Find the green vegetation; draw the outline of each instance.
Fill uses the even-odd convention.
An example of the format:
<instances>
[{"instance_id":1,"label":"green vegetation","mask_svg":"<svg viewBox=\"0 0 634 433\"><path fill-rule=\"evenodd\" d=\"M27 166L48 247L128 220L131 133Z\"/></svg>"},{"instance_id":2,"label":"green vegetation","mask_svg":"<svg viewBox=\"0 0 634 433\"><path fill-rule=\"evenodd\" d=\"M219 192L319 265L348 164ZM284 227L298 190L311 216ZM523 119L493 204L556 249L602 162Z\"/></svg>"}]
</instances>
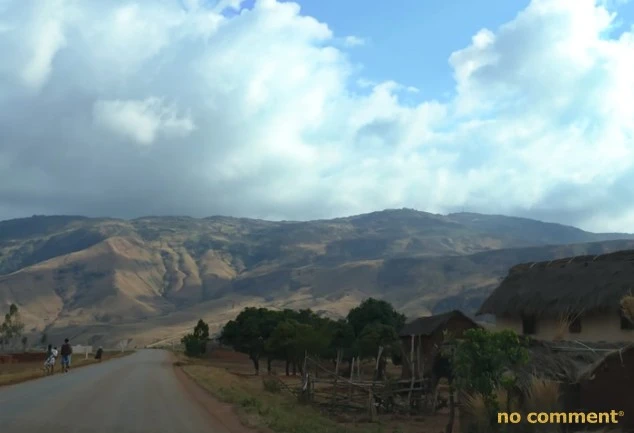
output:
<instances>
[{"instance_id":1,"label":"green vegetation","mask_svg":"<svg viewBox=\"0 0 634 433\"><path fill-rule=\"evenodd\" d=\"M392 305L385 301L369 298L350 311L346 319L337 321L319 316L309 309L297 311L290 310L274 311L263 308L246 308L235 319L228 322L221 332L220 341L240 352L247 354L253 363L256 374L260 373L260 359L267 358L267 371L271 372L271 361L276 360L286 361L286 374L290 375L290 367L301 372L303 359L306 353L322 359L345 359L349 362L355 357L370 359L378 358L378 378L383 378L387 357L398 352L398 332L405 323L405 316L397 312Z\"/></svg>"},{"instance_id":2,"label":"green vegetation","mask_svg":"<svg viewBox=\"0 0 634 433\"><path fill-rule=\"evenodd\" d=\"M4 322L0 326L0 344L4 352L5 345L13 345L22 335L24 328L24 324L20 317L19 310L16 304L11 304L4 318Z\"/></svg>"},{"instance_id":3,"label":"green vegetation","mask_svg":"<svg viewBox=\"0 0 634 433\"><path fill-rule=\"evenodd\" d=\"M283 433L381 433L385 431L384 426L377 424L342 424L324 415L318 410L312 407L299 403L296 398L290 398L279 389L279 385L266 384L257 380L251 380L236 376L222 369L194 363L183 367L184 371L197 382L221 400L235 406L243 423L251 427L264 428L268 431ZM279 384L276 380L271 379L267 382L275 382Z\"/></svg>"},{"instance_id":4,"label":"green vegetation","mask_svg":"<svg viewBox=\"0 0 634 433\"><path fill-rule=\"evenodd\" d=\"M206 346L209 339L209 326L200 318L192 333L186 335L180 340L185 347L185 353L189 356L193 357L203 355L206 351Z\"/></svg>"},{"instance_id":5,"label":"green vegetation","mask_svg":"<svg viewBox=\"0 0 634 433\"><path fill-rule=\"evenodd\" d=\"M471 407L480 407L479 412L484 414L480 419L480 424L484 423L488 431L499 429L500 425L496 421L497 413L503 408L508 408L512 406L511 398L517 386L516 373L517 369L526 363L530 357L525 341L512 331L505 331L493 332L482 329L471 329L466 331L453 350L451 360L453 377L452 386L466 395Z\"/></svg>"}]
</instances>

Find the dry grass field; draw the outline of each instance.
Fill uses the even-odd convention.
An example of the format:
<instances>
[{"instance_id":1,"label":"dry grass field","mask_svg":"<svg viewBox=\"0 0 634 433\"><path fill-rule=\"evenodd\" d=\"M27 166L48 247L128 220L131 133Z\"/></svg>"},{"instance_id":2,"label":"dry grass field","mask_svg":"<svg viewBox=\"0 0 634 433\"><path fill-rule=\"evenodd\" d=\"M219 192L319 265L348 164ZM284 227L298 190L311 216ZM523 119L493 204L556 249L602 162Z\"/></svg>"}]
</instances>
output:
<instances>
[{"instance_id":1,"label":"dry grass field","mask_svg":"<svg viewBox=\"0 0 634 433\"><path fill-rule=\"evenodd\" d=\"M269 432L323 433L439 433L444 431L448 417L447 411L441 411L437 414L406 417L393 415L381 415L377 423L370 423L364 414L326 414L313 407L300 404L295 396L284 390L272 392L265 387L264 382L269 376L264 372L259 376L254 375L253 365L245 355L227 350L216 350L207 360L192 360L180 356L179 364L189 376L219 399L235 406L241 419L246 425L259 428ZM273 372L277 378L291 386L299 384L299 376L285 376L283 363L273 363ZM391 374L397 374L394 369Z\"/></svg>"},{"instance_id":2,"label":"dry grass field","mask_svg":"<svg viewBox=\"0 0 634 433\"><path fill-rule=\"evenodd\" d=\"M4 386L44 377L45 373L43 369L43 362L24 362L22 363L0 364L0 386ZM72 361L72 369L80 368L97 363L92 355L86 360L83 355L74 355ZM105 352L102 361L103 362L132 353L133 352L126 352L122 353L118 352ZM59 360L55 367L54 374L61 374L61 366Z\"/></svg>"}]
</instances>

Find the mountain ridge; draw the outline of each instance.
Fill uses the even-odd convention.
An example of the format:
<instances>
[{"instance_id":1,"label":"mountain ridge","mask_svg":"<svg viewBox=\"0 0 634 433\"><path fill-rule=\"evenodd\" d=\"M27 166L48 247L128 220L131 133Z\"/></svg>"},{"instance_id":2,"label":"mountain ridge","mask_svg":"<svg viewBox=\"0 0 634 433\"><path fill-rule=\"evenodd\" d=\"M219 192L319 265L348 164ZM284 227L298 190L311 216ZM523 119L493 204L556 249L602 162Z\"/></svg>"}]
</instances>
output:
<instances>
[{"instance_id":1,"label":"mountain ridge","mask_svg":"<svg viewBox=\"0 0 634 433\"><path fill-rule=\"evenodd\" d=\"M574 227L520 218L469 213L441 215L407 209L394 209L340 218L308 221L276 221L218 216L204 218L151 216L128 220L74 216L37 216L0 222L0 304L19 303L30 333L80 333L79 340L96 344L131 336L142 345L165 337L203 316L217 327L242 305L264 305L277 308L315 308L337 317L366 296L375 296L389 300L412 317L455 307L472 312L512 266L522 261L541 260L634 248L634 235L590 233Z\"/></svg>"}]
</instances>

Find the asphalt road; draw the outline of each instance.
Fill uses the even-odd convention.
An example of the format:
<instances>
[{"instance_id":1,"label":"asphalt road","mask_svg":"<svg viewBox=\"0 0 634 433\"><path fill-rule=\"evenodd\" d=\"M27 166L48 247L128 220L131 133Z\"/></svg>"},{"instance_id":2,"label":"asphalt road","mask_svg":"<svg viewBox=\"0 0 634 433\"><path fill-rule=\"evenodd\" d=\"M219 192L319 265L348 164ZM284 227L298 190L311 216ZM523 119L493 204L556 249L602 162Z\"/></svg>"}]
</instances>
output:
<instances>
[{"instance_id":1,"label":"asphalt road","mask_svg":"<svg viewBox=\"0 0 634 433\"><path fill-rule=\"evenodd\" d=\"M209 411L192 396L191 385L187 385L175 374L169 353L157 350L143 350L131 355L71 371L66 374L57 373L52 376L12 386L0 388L0 431L15 433L216 433L231 433Z\"/></svg>"}]
</instances>

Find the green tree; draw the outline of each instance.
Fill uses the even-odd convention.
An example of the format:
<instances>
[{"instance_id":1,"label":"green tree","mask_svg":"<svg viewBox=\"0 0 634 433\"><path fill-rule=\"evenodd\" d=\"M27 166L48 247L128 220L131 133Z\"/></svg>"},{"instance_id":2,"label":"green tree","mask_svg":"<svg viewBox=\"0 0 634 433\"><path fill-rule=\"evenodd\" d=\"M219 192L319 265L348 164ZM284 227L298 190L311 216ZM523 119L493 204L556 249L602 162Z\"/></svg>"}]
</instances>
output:
<instances>
[{"instance_id":1,"label":"green tree","mask_svg":"<svg viewBox=\"0 0 634 433\"><path fill-rule=\"evenodd\" d=\"M357 341L357 346L359 355L364 358L376 358L378 356L380 348L382 348L381 353L377 360L378 364L378 368L376 372L376 380L383 380L387 363L386 359L400 349L400 343L398 335L393 327L382 323L375 322L369 324L364 327Z\"/></svg>"},{"instance_id":2,"label":"green tree","mask_svg":"<svg viewBox=\"0 0 634 433\"><path fill-rule=\"evenodd\" d=\"M21 337L24 328L24 324L21 320L19 310L16 304L10 304L9 311L5 316L4 321L0 327L0 342L2 345L3 350L5 345L6 344L10 344L17 338Z\"/></svg>"},{"instance_id":3,"label":"green tree","mask_svg":"<svg viewBox=\"0 0 634 433\"><path fill-rule=\"evenodd\" d=\"M273 332L279 322L284 316L278 312L273 311L262 308L246 307L235 319L230 321L223 327L220 337L221 342L233 348L239 352L247 354L253 363L256 374L259 374L260 368L260 361L263 356L269 356L269 367L274 354L266 351L266 343L268 339Z\"/></svg>"},{"instance_id":4,"label":"green tree","mask_svg":"<svg viewBox=\"0 0 634 433\"><path fill-rule=\"evenodd\" d=\"M463 338L458 341L453 353L452 367L455 386L458 390L481 394L490 413L492 425L500 405L496 398L496 389L505 388L509 391L515 384L515 371L522 365L528 361L529 355L525 341L512 331L491 332L483 329L469 329L463 334Z\"/></svg>"},{"instance_id":5,"label":"green tree","mask_svg":"<svg viewBox=\"0 0 634 433\"><path fill-rule=\"evenodd\" d=\"M195 357L203 355L206 351L207 342L209 341L209 326L201 318L197 323L192 333L186 335L181 339L181 343L185 346L185 352L187 356Z\"/></svg>"},{"instance_id":6,"label":"green tree","mask_svg":"<svg viewBox=\"0 0 634 433\"><path fill-rule=\"evenodd\" d=\"M297 354L295 349L297 329L298 322L291 319L286 319L278 324L268 339L265 344L265 349L269 354L277 359L284 360L285 362L285 372L287 376L291 374L289 370L291 365L297 365L298 360L296 356Z\"/></svg>"},{"instance_id":7,"label":"green tree","mask_svg":"<svg viewBox=\"0 0 634 433\"><path fill-rule=\"evenodd\" d=\"M351 309L347 316L347 321L353 328L355 336L360 336L364 327L370 324L377 323L391 327L398 333L405 324L406 318L403 314L397 312L391 304L383 300L379 300L372 298L368 298L361 303L358 307Z\"/></svg>"},{"instance_id":8,"label":"green tree","mask_svg":"<svg viewBox=\"0 0 634 433\"><path fill-rule=\"evenodd\" d=\"M330 337L329 346L327 349L327 354L330 359L335 360L339 351L343 359L350 359L355 354L354 352L355 336L353 327L346 320L339 320L337 321L330 321L328 324L329 333Z\"/></svg>"},{"instance_id":9,"label":"green tree","mask_svg":"<svg viewBox=\"0 0 634 433\"><path fill-rule=\"evenodd\" d=\"M200 318L194 329L193 335L197 338L202 341L207 341L209 338L209 327L207 323L206 323L201 319Z\"/></svg>"}]
</instances>

